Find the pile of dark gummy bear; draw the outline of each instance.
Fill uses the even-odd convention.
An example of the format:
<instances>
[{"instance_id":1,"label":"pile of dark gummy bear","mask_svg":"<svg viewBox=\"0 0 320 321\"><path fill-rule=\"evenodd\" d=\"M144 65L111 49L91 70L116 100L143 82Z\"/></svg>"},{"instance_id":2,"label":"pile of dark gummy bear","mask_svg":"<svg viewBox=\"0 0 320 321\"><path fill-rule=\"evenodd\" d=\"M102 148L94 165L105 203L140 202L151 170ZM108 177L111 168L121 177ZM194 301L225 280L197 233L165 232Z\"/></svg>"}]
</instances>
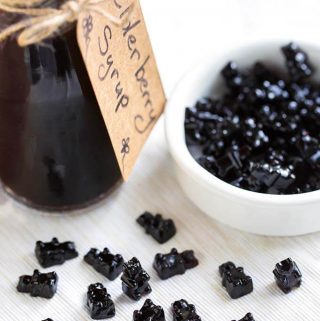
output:
<instances>
[{"instance_id":1,"label":"pile of dark gummy bear","mask_svg":"<svg viewBox=\"0 0 320 321\"><path fill-rule=\"evenodd\" d=\"M240 71L235 62L229 62L223 69L221 73L228 89L227 93L218 99L206 98L200 99L193 108L186 108L185 121L186 142L190 152L200 165L217 177L237 187L256 192L272 194L292 194L310 192L320 188L320 84L311 79L315 68L310 64L307 54L293 42L281 48L286 62L287 75L266 66L260 62L255 63L249 70Z\"/></svg>"},{"instance_id":2,"label":"pile of dark gummy bear","mask_svg":"<svg viewBox=\"0 0 320 321\"><path fill-rule=\"evenodd\" d=\"M106 247L102 252L93 247L84 257L84 261L112 282L121 275L123 293L133 300L138 301L144 296L151 293L152 289L149 283L150 277L141 265L139 260L134 257L126 263L120 254L113 255ZM178 275L182 275L188 270L196 267L199 263L192 250L187 250L180 253L174 248L168 254L159 253L155 255L153 266L161 280L165 280ZM74 242L66 242L60 243L56 237L47 243L40 241L36 242L35 254L40 265L45 268L63 264L67 261L78 257L78 253ZM22 275L19 279L17 290L22 293L27 293L34 297L53 298L57 291L59 278L57 272L42 273L35 269L33 275ZM222 279L222 285L232 299L237 299L253 292L253 281L251 276L245 274L244 269L229 261L219 266L219 272ZM91 318L95 320L100 320L112 318L116 315L116 306L105 286L101 283L89 284L87 295L87 305ZM176 234L176 227L173 219L164 219L161 214L154 215L149 212L145 212L136 220L158 243L163 244ZM273 272L277 285L286 294L301 286L302 280L302 275L297 265L292 259L288 258L277 264ZM140 309L133 312L133 321L167 321L162 307L154 303L148 298ZM182 299L172 303L171 308L173 321L201 321L201 317L197 314L196 307ZM256 321L251 313L247 313L240 321ZM49 318L42 321L54 321Z\"/></svg>"}]
</instances>

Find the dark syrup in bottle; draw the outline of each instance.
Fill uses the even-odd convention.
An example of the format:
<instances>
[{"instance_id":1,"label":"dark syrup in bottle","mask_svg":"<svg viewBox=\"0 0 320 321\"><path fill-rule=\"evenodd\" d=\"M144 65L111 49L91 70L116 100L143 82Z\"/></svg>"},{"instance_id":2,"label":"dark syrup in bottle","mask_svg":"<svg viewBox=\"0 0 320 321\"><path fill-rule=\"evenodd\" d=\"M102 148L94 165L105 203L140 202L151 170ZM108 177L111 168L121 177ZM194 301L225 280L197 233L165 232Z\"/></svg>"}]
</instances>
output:
<instances>
[{"instance_id":1,"label":"dark syrup in bottle","mask_svg":"<svg viewBox=\"0 0 320 321\"><path fill-rule=\"evenodd\" d=\"M121 180L121 175L108 133L90 82L76 39L76 33L74 29L64 34L47 40L42 43L22 48L18 46L15 39L10 39L0 44L0 180L11 195L29 206L47 210L68 210L84 207L102 198Z\"/></svg>"}]
</instances>

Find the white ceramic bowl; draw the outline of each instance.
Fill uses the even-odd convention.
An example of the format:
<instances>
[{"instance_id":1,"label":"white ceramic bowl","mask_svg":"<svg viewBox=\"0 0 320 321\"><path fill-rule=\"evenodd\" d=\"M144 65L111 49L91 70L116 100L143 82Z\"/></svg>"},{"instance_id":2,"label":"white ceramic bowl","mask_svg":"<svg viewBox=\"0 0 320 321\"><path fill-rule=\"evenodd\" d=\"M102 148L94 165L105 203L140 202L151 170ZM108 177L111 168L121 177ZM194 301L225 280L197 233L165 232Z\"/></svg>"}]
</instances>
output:
<instances>
[{"instance_id":1,"label":"white ceramic bowl","mask_svg":"<svg viewBox=\"0 0 320 321\"><path fill-rule=\"evenodd\" d=\"M291 41L287 39L279 41L265 42L244 45L225 52L218 56L213 54L210 59L197 68L187 74L178 85L167 105L166 112L166 131L168 144L175 163L175 167L178 179L183 189L190 199L202 210L210 216L225 224L238 229L258 234L278 236L289 236L306 234L320 230L320 191L293 195L270 195L248 191L233 186L219 179L205 170L193 158L186 147L184 129L184 115L186 106L193 106L198 99L204 96L221 96L223 81L220 76L220 70L230 59L237 62L241 68L250 66L254 62L258 60L284 69L284 61L279 48ZM320 67L320 45L316 45L297 41L302 48L307 51L312 62Z\"/></svg>"}]
</instances>

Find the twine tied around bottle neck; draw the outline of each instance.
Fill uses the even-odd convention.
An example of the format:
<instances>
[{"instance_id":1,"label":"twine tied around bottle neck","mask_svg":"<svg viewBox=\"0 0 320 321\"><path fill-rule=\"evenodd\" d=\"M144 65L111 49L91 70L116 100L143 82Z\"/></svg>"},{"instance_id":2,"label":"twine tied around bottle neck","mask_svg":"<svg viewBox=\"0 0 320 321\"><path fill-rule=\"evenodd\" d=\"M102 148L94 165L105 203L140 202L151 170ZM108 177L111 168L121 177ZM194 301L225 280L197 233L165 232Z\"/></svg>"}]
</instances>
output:
<instances>
[{"instance_id":1,"label":"twine tied around bottle neck","mask_svg":"<svg viewBox=\"0 0 320 321\"><path fill-rule=\"evenodd\" d=\"M124 23L123 19L119 19L99 6L99 5L108 0L66 0L59 8L47 7L40 7L47 0L0 0L0 10L9 13L26 15L26 18L5 28L4 30L0 31L0 42L17 33L17 41L20 46L23 47L40 42L58 32L64 27L77 21L81 13L92 11L104 17L114 24L118 26ZM133 6L132 4L130 8L132 10ZM127 14L126 19L129 18Z\"/></svg>"}]
</instances>

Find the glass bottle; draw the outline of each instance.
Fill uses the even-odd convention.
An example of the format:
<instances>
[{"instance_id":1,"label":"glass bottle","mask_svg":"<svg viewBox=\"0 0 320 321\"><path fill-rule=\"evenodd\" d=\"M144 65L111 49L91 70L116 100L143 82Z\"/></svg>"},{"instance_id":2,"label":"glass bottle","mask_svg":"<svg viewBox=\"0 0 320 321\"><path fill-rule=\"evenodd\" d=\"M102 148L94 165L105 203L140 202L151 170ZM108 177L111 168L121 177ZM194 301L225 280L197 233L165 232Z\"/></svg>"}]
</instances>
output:
<instances>
[{"instance_id":1,"label":"glass bottle","mask_svg":"<svg viewBox=\"0 0 320 321\"><path fill-rule=\"evenodd\" d=\"M0 44L0 180L8 193L29 206L46 210L61 211L82 208L104 197L122 178L108 133L90 82L76 39L76 31L74 27L66 33L56 36L41 43L22 48L18 46L16 39L9 39Z\"/></svg>"}]
</instances>

